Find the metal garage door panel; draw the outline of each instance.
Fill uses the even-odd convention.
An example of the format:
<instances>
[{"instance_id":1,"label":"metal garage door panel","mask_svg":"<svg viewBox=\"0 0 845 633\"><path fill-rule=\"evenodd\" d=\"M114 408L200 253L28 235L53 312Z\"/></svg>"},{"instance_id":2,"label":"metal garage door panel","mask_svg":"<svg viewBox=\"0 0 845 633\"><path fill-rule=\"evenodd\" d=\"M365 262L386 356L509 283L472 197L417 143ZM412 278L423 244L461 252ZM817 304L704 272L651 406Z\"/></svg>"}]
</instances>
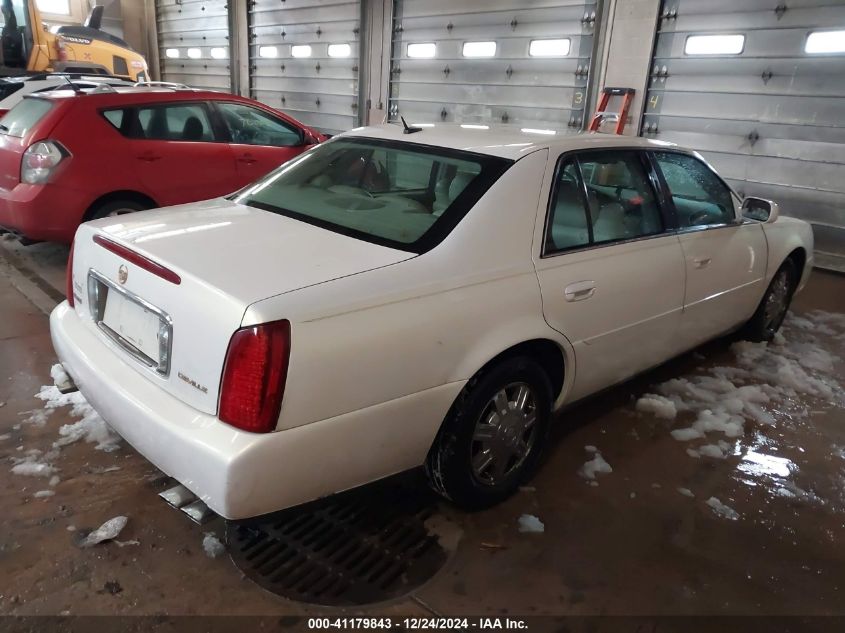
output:
<instances>
[{"instance_id":1,"label":"metal garage door panel","mask_svg":"<svg viewBox=\"0 0 845 633\"><path fill-rule=\"evenodd\" d=\"M229 91L232 87L229 62L230 49L228 8L226 0L156 0L157 29L161 77L163 81L182 83L199 88ZM189 50L193 54L199 54L198 58L189 58ZM217 56L223 54L222 58L212 57L212 48ZM171 57L174 51L178 52L178 58Z\"/></svg>"},{"instance_id":2,"label":"metal garage door panel","mask_svg":"<svg viewBox=\"0 0 845 633\"><path fill-rule=\"evenodd\" d=\"M771 122L836 127L843 119L843 104L841 98L823 97L814 97L811 105L806 97L781 96L776 98L771 98L764 95L727 93L709 96L697 93L666 91L662 95L662 102L660 114L677 114L687 116L713 116L717 118L739 119L754 122ZM718 108L714 108L713 101L718 101Z\"/></svg>"},{"instance_id":3,"label":"metal garage door panel","mask_svg":"<svg viewBox=\"0 0 845 633\"><path fill-rule=\"evenodd\" d=\"M742 54L745 58L776 58L788 56L793 57L801 54L806 36L806 29L789 29L775 28L763 30L751 30L738 28L732 24L723 26L719 33L743 33L745 37L744 48ZM690 59L685 54L684 50L688 36L697 33L694 31L664 33L658 40L655 50L656 62L664 59L683 58Z\"/></svg>"},{"instance_id":4,"label":"metal garage door panel","mask_svg":"<svg viewBox=\"0 0 845 633\"><path fill-rule=\"evenodd\" d=\"M742 11L731 13L730 28L736 32L769 27L776 29L802 27L810 21L818 24L839 18L839 8L835 6L803 8L792 6L778 17L770 0L769 6L761 10L751 10L743 4L735 3L741 7ZM671 30L679 33L688 32L694 32L699 33L711 31L724 32L726 26L724 16L710 10L697 15L687 13L680 14L671 26Z\"/></svg>"},{"instance_id":5,"label":"metal garage door panel","mask_svg":"<svg viewBox=\"0 0 845 633\"><path fill-rule=\"evenodd\" d=\"M845 125L845 55L812 56L803 52L807 36L811 31L845 27L845 3L822 0L794 0L778 3L765 0L664 0L643 124L643 134L698 148L727 178L748 194L768 196L779 201L783 212L813 221L819 250L834 254L831 265L845 270ZM744 50L739 55L689 56L683 51L689 34L740 33L746 36Z\"/></svg>"},{"instance_id":6,"label":"metal garage door panel","mask_svg":"<svg viewBox=\"0 0 845 633\"><path fill-rule=\"evenodd\" d=\"M799 58L731 58L728 63L721 64L718 75L714 75L712 64L703 63L701 58L684 56L672 59L672 74L669 79L693 78L712 78L740 76L751 77L760 77L763 85L762 74L768 71L773 75L770 81L780 77L791 77L797 79L804 79L812 77L824 77L830 84L830 74L841 74L843 70L841 56L826 56ZM658 59L653 63L658 69L665 63ZM755 83L750 83L750 87L754 87Z\"/></svg>"},{"instance_id":7,"label":"metal garage door panel","mask_svg":"<svg viewBox=\"0 0 845 633\"><path fill-rule=\"evenodd\" d=\"M411 122L454 121L468 123L508 123L570 131L580 129L583 123L592 50L596 3L588 0L541 0L529 4L513 0L495 0L481 4L465 0L396 0L394 7L394 32L389 115L395 121L400 114ZM566 56L551 58L532 57L528 53L532 39L570 39L570 52ZM493 58L467 58L462 55L463 44L468 41L496 41L497 49ZM436 56L432 59L408 58L407 45L416 43L436 43Z\"/></svg>"},{"instance_id":8,"label":"metal garage door panel","mask_svg":"<svg viewBox=\"0 0 845 633\"><path fill-rule=\"evenodd\" d=\"M663 13L680 10L677 20L686 15L730 14L732 20L734 14L742 12L753 12L761 14L761 19L765 19L765 14L774 13L776 8L780 5L788 6L788 10L807 8L814 8L832 4L836 5L837 0L830 0L826 2L818 0L791 0L784 2L769 0L665 0L663 6Z\"/></svg>"},{"instance_id":9,"label":"metal garage door panel","mask_svg":"<svg viewBox=\"0 0 845 633\"><path fill-rule=\"evenodd\" d=\"M673 142L680 142L676 140L677 133L691 133L699 135L700 143L706 143L707 138L718 135L734 136L743 138L754 137L755 132L760 139L782 139L788 144L794 142L830 143L839 146L845 143L845 127L837 128L796 125L769 124L757 123L749 133L748 121L731 121L709 117L686 117L678 115L673 116L661 114L659 118L662 137ZM658 117L650 116L645 120L656 121ZM690 147L700 148L698 144L690 144Z\"/></svg>"},{"instance_id":10,"label":"metal garage door panel","mask_svg":"<svg viewBox=\"0 0 845 633\"><path fill-rule=\"evenodd\" d=\"M516 60L508 62L514 74L519 73L523 84L529 86L564 85L582 62L577 59L565 59L561 60ZM457 84L473 83L487 85L504 84L502 70L495 68L478 68L473 60L460 59L448 61L448 78ZM403 81L410 83L440 83L444 80L446 64L434 68L429 60L406 59L402 63L401 72Z\"/></svg>"},{"instance_id":11,"label":"metal garage door panel","mask_svg":"<svg viewBox=\"0 0 845 633\"><path fill-rule=\"evenodd\" d=\"M827 143L803 141L787 141L782 139L762 138L751 148L749 139L744 136L729 135L722 133L703 132L699 130L692 132L683 132L675 131L671 133L672 141L680 145L697 148L701 152L743 153L751 151L754 155L791 160L801 160L837 164L842 152L841 146L835 143Z\"/></svg>"},{"instance_id":12,"label":"metal garage door panel","mask_svg":"<svg viewBox=\"0 0 845 633\"><path fill-rule=\"evenodd\" d=\"M711 94L722 93L755 94L775 98L782 96L804 96L809 93L827 97L845 97L845 83L831 83L829 78L822 75L810 76L798 76L779 73L767 68L760 71L759 76L768 71L774 74L766 81L750 86L746 75L724 75L719 78L704 74L698 75L683 75L670 77L664 83L663 90L691 92Z\"/></svg>"},{"instance_id":13,"label":"metal garage door panel","mask_svg":"<svg viewBox=\"0 0 845 633\"><path fill-rule=\"evenodd\" d=\"M350 129L358 124L358 98L360 1L305 0L254 0L249 10L250 50L250 89L253 97L273 107L280 108L305 123L326 132L336 133ZM347 44L351 48L349 57L329 57L329 46L333 44ZM293 57L292 48L295 44L311 46L311 55L307 57ZM269 49L275 49L276 57L261 56Z\"/></svg>"}]
</instances>

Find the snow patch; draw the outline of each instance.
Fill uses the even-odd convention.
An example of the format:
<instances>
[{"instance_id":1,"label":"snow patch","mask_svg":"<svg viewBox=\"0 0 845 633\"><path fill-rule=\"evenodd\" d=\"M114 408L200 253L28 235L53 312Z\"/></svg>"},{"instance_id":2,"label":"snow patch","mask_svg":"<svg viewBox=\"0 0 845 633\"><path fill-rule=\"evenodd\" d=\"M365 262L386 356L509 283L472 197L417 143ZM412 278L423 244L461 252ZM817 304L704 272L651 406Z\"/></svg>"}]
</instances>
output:
<instances>
[{"instance_id":1,"label":"snow patch","mask_svg":"<svg viewBox=\"0 0 845 633\"><path fill-rule=\"evenodd\" d=\"M90 533L80 542L79 546L84 548L93 546L102 542L115 539L125 527L128 521L127 516L117 516L107 521L98 528Z\"/></svg>"},{"instance_id":2,"label":"snow patch","mask_svg":"<svg viewBox=\"0 0 845 633\"><path fill-rule=\"evenodd\" d=\"M588 480L595 480L598 473L609 474L613 472L612 468L608 462L603 458L600 452L596 451L593 458L582 465L578 472L579 475Z\"/></svg>"},{"instance_id":3,"label":"snow patch","mask_svg":"<svg viewBox=\"0 0 845 633\"><path fill-rule=\"evenodd\" d=\"M208 557L212 558L216 558L225 552L225 545L219 540L215 534L211 532L206 532L202 543L203 549Z\"/></svg>"},{"instance_id":4,"label":"snow patch","mask_svg":"<svg viewBox=\"0 0 845 633\"><path fill-rule=\"evenodd\" d=\"M544 533L544 525L535 515L523 514L518 518L518 530L522 533Z\"/></svg>"},{"instance_id":5,"label":"snow patch","mask_svg":"<svg viewBox=\"0 0 845 633\"><path fill-rule=\"evenodd\" d=\"M55 495L55 491L51 490L41 490L36 492L35 492L33 496L35 498L46 498L51 497Z\"/></svg>"},{"instance_id":6,"label":"snow patch","mask_svg":"<svg viewBox=\"0 0 845 633\"><path fill-rule=\"evenodd\" d=\"M63 425L59 430L60 439L55 442L54 446L61 447L83 440L89 443L96 443L95 449L107 452L115 451L119 449L120 438L105 422L87 401L79 391L63 395L56 386L43 386L36 397L45 402L45 409L50 410L71 405L71 416L82 418L74 423Z\"/></svg>"},{"instance_id":7,"label":"snow patch","mask_svg":"<svg viewBox=\"0 0 845 633\"><path fill-rule=\"evenodd\" d=\"M635 410L663 419L682 418L691 421L670 432L676 441L689 442L718 433L730 439L742 437L747 423L773 427L777 421L771 410L791 409L792 418L809 416L809 411L794 411L796 396L810 396L834 405L845 406L845 392L836 373L836 364L840 359L825 348L825 343L817 337L821 334L834 335L845 340L845 315L815 311L800 317L789 314L780 333L770 343L736 342L730 348L736 360L736 366L719 366L707 369L697 374L672 379L655 386L655 393L647 393L636 401ZM730 445L722 441L687 450L691 457L725 458L730 452Z\"/></svg>"},{"instance_id":8,"label":"snow patch","mask_svg":"<svg viewBox=\"0 0 845 633\"><path fill-rule=\"evenodd\" d=\"M687 497L694 498L695 496L693 492L687 488L682 487L678 487L677 490L679 493Z\"/></svg>"},{"instance_id":9,"label":"snow patch","mask_svg":"<svg viewBox=\"0 0 845 633\"><path fill-rule=\"evenodd\" d=\"M55 363L51 368L50 373L51 377L56 385L64 384L71 382L69 377L63 367L60 363Z\"/></svg>"},{"instance_id":10,"label":"snow patch","mask_svg":"<svg viewBox=\"0 0 845 633\"><path fill-rule=\"evenodd\" d=\"M637 411L651 413L659 418L668 419L676 419L678 411L675 402L663 396L655 394L646 394L637 400L635 407Z\"/></svg>"},{"instance_id":11,"label":"snow patch","mask_svg":"<svg viewBox=\"0 0 845 633\"><path fill-rule=\"evenodd\" d=\"M13 458L14 465L10 471L14 474L23 476L44 477L52 477L58 469L51 464L59 452L55 450L43 455L37 448L26 452L26 457L22 458Z\"/></svg>"},{"instance_id":12,"label":"snow patch","mask_svg":"<svg viewBox=\"0 0 845 633\"><path fill-rule=\"evenodd\" d=\"M717 497L710 497L705 503L712 509L715 514L724 518L731 520L737 520L741 516L734 509L724 504Z\"/></svg>"},{"instance_id":13,"label":"snow patch","mask_svg":"<svg viewBox=\"0 0 845 633\"><path fill-rule=\"evenodd\" d=\"M29 414L27 418L23 421L32 424L36 426L43 427L46 423L53 411L45 409L38 409L24 412L20 415L25 415Z\"/></svg>"}]
</instances>

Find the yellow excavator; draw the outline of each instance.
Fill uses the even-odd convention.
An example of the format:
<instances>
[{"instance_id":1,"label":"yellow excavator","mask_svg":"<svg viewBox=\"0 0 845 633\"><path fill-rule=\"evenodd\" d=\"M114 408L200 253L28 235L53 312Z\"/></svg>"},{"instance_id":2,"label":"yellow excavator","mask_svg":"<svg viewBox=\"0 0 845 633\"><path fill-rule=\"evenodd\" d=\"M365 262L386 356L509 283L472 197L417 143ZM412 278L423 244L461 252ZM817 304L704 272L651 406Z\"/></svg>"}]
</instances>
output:
<instances>
[{"instance_id":1,"label":"yellow excavator","mask_svg":"<svg viewBox=\"0 0 845 633\"><path fill-rule=\"evenodd\" d=\"M149 81L149 73L146 61L123 40L101 30L104 6L94 7L84 25L50 26L43 22L35 0L0 0L0 18L2 25L0 36L0 76L15 76L48 72L59 72L114 75L134 81Z\"/></svg>"}]
</instances>

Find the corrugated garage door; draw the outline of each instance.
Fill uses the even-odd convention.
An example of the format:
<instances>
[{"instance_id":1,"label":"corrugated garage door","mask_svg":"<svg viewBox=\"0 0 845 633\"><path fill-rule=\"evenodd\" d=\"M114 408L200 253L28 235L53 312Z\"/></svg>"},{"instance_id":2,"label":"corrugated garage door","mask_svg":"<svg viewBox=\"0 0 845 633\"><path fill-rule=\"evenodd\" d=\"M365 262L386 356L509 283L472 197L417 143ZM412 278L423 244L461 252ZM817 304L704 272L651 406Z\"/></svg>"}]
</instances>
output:
<instances>
[{"instance_id":1,"label":"corrugated garage door","mask_svg":"<svg viewBox=\"0 0 845 633\"><path fill-rule=\"evenodd\" d=\"M400 114L409 122L456 121L470 123L512 123L530 127L577 130L583 125L597 7L596 1L572 0L489 0L483 3L470 0L396 0L394 11L394 35L391 73L390 118L395 121Z\"/></svg>"},{"instance_id":2,"label":"corrugated garage door","mask_svg":"<svg viewBox=\"0 0 845 633\"><path fill-rule=\"evenodd\" d=\"M253 98L291 114L302 122L327 132L334 133L350 129L358 124L358 85L360 2L329 0L252 0L249 8L251 91Z\"/></svg>"},{"instance_id":3,"label":"corrugated garage door","mask_svg":"<svg viewBox=\"0 0 845 633\"><path fill-rule=\"evenodd\" d=\"M193 87L229 91L231 87L229 60L230 55L228 5L227 0L156 0L156 4L161 80L186 84Z\"/></svg>"},{"instance_id":4,"label":"corrugated garage door","mask_svg":"<svg viewBox=\"0 0 845 633\"><path fill-rule=\"evenodd\" d=\"M664 0L643 127L643 135L673 141L699 149L723 173L742 194L769 198L779 202L783 213L809 220L815 225L817 259L845 270L845 41L845 33L812 34L845 28L845 2L833 0L742 0Z\"/></svg>"}]
</instances>

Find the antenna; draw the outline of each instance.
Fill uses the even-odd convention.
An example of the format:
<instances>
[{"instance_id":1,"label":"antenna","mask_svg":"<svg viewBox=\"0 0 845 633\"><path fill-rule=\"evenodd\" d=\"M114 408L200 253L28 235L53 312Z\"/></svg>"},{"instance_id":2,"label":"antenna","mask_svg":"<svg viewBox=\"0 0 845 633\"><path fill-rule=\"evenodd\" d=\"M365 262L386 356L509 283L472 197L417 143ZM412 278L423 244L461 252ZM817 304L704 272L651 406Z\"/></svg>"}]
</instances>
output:
<instances>
[{"instance_id":1,"label":"antenna","mask_svg":"<svg viewBox=\"0 0 845 633\"><path fill-rule=\"evenodd\" d=\"M404 134L410 134L422 131L422 128L418 127L409 126L406 122L404 117L400 116L400 119L403 125L404 129Z\"/></svg>"},{"instance_id":2,"label":"antenna","mask_svg":"<svg viewBox=\"0 0 845 633\"><path fill-rule=\"evenodd\" d=\"M75 84L73 82L69 77L68 75L62 75L62 76L67 82L69 84L76 95L82 94L82 90Z\"/></svg>"}]
</instances>

